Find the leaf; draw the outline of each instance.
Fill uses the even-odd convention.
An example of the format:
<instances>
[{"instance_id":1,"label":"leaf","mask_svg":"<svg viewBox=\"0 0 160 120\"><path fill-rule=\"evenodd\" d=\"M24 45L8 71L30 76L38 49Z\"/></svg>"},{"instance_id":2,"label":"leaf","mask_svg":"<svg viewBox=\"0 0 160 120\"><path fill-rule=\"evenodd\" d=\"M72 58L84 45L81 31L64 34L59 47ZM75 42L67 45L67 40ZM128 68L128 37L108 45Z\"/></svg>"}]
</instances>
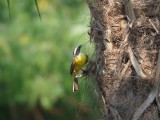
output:
<instances>
[{"instance_id":1,"label":"leaf","mask_svg":"<svg viewBox=\"0 0 160 120\"><path fill-rule=\"evenodd\" d=\"M11 15L10 6L10 2L11 1L7 0L8 7L9 15L9 16L11 20Z\"/></svg>"},{"instance_id":2,"label":"leaf","mask_svg":"<svg viewBox=\"0 0 160 120\"><path fill-rule=\"evenodd\" d=\"M37 0L35 0L35 2L38 13L40 19L41 21L41 15L39 9ZM8 0L8 1L9 1L10 0Z\"/></svg>"}]
</instances>

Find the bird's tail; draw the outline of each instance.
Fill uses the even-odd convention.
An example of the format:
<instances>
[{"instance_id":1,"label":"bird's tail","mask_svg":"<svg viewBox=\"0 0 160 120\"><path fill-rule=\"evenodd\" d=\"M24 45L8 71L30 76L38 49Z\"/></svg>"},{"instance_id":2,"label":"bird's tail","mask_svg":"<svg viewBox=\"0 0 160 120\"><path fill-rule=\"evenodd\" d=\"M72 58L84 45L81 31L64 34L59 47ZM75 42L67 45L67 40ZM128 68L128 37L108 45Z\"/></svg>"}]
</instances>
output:
<instances>
[{"instance_id":1,"label":"bird's tail","mask_svg":"<svg viewBox=\"0 0 160 120\"><path fill-rule=\"evenodd\" d=\"M74 77L73 86L73 92L79 91L78 90L78 78Z\"/></svg>"}]
</instances>

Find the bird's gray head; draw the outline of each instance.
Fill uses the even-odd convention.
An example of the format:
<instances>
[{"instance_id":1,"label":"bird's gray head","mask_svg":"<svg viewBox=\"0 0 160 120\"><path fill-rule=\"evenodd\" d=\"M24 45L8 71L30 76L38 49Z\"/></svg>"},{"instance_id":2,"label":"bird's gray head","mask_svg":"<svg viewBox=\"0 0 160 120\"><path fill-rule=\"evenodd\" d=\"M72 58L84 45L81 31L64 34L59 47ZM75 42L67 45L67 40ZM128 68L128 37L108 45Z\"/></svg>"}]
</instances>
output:
<instances>
[{"instance_id":1,"label":"bird's gray head","mask_svg":"<svg viewBox=\"0 0 160 120\"><path fill-rule=\"evenodd\" d=\"M82 45L80 45L74 49L73 54L75 56L79 54L81 49Z\"/></svg>"}]
</instances>

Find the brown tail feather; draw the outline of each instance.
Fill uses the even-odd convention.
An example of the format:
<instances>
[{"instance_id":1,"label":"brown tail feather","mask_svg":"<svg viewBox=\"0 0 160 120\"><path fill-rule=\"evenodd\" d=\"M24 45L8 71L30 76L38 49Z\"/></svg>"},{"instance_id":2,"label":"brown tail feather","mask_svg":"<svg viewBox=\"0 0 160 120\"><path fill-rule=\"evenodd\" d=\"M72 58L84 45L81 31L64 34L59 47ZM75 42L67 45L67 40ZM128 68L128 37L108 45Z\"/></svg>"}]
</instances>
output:
<instances>
[{"instance_id":1,"label":"brown tail feather","mask_svg":"<svg viewBox=\"0 0 160 120\"><path fill-rule=\"evenodd\" d=\"M73 85L73 92L78 91L78 78L74 78Z\"/></svg>"}]
</instances>

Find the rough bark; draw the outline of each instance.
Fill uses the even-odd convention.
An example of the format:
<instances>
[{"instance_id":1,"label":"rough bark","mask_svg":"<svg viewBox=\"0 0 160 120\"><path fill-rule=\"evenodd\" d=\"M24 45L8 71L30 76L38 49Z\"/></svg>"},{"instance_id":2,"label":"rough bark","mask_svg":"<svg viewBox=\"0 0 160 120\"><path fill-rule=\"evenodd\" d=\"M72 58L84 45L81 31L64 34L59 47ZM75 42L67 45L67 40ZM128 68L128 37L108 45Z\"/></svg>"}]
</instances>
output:
<instances>
[{"instance_id":1,"label":"rough bark","mask_svg":"<svg viewBox=\"0 0 160 120\"><path fill-rule=\"evenodd\" d=\"M160 36L159 32L160 28L160 0L93 0L95 1L85 0L90 10L91 16L91 28L89 33L91 42L95 44L95 49L94 60L90 61L90 65L88 66L89 76L94 77L97 82L98 88L104 102L104 119L109 120L152 120L160 120L159 112L160 106L159 90L160 70L160 54L159 50L160 42Z\"/></svg>"}]
</instances>

